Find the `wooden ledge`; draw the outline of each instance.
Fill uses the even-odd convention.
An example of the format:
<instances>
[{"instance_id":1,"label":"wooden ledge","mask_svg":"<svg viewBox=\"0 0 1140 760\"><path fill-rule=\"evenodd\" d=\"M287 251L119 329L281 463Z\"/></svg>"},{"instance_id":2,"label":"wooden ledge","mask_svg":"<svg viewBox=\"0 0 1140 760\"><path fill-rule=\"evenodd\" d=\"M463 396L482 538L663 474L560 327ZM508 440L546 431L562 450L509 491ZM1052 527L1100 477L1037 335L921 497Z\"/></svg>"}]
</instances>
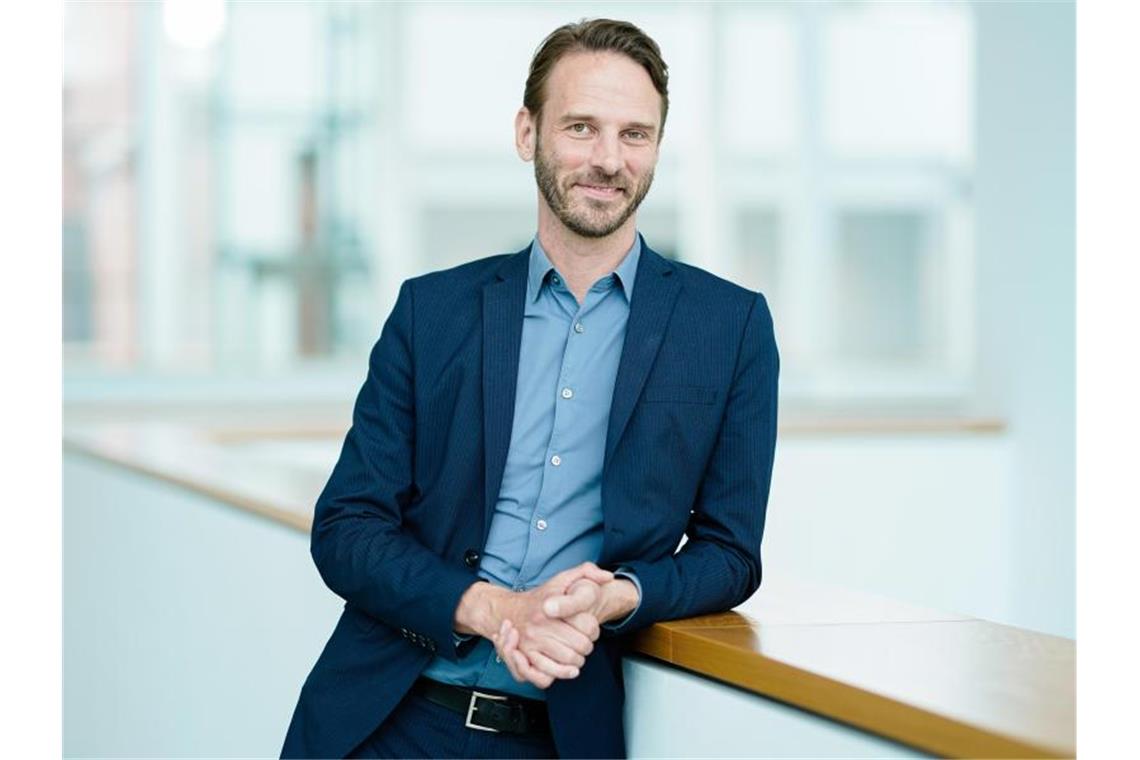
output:
<instances>
[{"instance_id":1,"label":"wooden ledge","mask_svg":"<svg viewBox=\"0 0 1140 760\"><path fill-rule=\"evenodd\" d=\"M955 757L1075 757L1075 641L910 605L881 597L768 574L759 592L732 612L656 624L635 637L635 651L716 680L836 720L936 755ZM290 439L339 440L326 429L249 431L129 422L68 431L64 448L164 480L308 534L314 504L329 472L250 455L244 444Z\"/></svg>"},{"instance_id":2,"label":"wooden ledge","mask_svg":"<svg viewBox=\"0 0 1140 760\"><path fill-rule=\"evenodd\" d=\"M880 622L830 622L848 617L828 614L809 586L798 581L771 579L745 605L757 612L724 614L657 624L638 636L634 649L665 662L940 756L957 757L1070 757L1075 756L1074 641L980 620L919 611L908 617L905 605L896 605L888 619ZM807 618L825 622L765 622L767 607L800 606ZM858 600L863 594L833 591L827 596Z\"/></svg>"}]
</instances>

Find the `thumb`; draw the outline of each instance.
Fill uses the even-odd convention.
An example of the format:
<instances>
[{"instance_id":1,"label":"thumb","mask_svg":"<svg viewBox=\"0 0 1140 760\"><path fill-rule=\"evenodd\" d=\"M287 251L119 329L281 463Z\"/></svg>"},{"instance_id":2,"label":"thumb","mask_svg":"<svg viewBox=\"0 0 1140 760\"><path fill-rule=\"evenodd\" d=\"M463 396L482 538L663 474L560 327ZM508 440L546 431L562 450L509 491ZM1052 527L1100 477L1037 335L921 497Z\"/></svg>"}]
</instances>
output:
<instances>
[{"instance_id":1,"label":"thumb","mask_svg":"<svg viewBox=\"0 0 1140 760\"><path fill-rule=\"evenodd\" d=\"M549 597L543 602L543 611L548 617L557 618L566 618L587 610L591 608L596 600L597 595L596 590L598 586L588 583L577 583L566 593Z\"/></svg>"},{"instance_id":2,"label":"thumb","mask_svg":"<svg viewBox=\"0 0 1140 760\"><path fill-rule=\"evenodd\" d=\"M613 573L600 568L592 562L586 562L561 572L552 578L549 582L551 587L563 592L573 583L578 580L584 578L600 584L613 580Z\"/></svg>"},{"instance_id":3,"label":"thumb","mask_svg":"<svg viewBox=\"0 0 1140 760\"><path fill-rule=\"evenodd\" d=\"M614 576L612 572L601 568L592 562L586 562L576 568L580 571L578 578L585 578L600 584L613 580Z\"/></svg>"}]
</instances>

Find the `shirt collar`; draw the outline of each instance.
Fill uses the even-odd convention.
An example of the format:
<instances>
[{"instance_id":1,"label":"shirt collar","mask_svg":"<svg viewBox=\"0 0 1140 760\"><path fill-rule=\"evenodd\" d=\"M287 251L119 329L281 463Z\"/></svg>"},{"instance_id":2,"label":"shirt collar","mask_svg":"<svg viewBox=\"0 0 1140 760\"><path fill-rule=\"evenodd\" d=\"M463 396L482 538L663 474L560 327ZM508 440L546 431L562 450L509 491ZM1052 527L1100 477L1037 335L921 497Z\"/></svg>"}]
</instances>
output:
<instances>
[{"instance_id":1,"label":"shirt collar","mask_svg":"<svg viewBox=\"0 0 1140 760\"><path fill-rule=\"evenodd\" d=\"M555 269L536 235L532 243L529 260L527 295L527 300L532 303L538 299L542 286L550 272ZM642 246L641 236L639 232L635 237L633 244L613 273L620 284L628 302L632 299L632 292Z\"/></svg>"}]
</instances>

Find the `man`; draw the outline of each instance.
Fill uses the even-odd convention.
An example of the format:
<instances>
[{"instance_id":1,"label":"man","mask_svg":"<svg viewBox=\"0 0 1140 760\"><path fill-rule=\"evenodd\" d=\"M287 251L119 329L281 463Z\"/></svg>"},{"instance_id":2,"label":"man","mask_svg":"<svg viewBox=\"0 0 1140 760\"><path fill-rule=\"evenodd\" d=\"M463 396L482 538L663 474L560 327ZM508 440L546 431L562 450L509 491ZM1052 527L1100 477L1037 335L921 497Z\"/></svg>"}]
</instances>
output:
<instances>
[{"instance_id":1,"label":"man","mask_svg":"<svg viewBox=\"0 0 1140 760\"><path fill-rule=\"evenodd\" d=\"M653 252L636 231L636 209L650 188L668 108L667 71L656 44L632 24L601 19L562 26L546 39L534 57L515 125L519 157L535 163L539 231L528 248L406 281L376 346L339 461L316 506L311 549L322 578L346 602L344 613L303 688L282 756L624 757L621 655L628 635L658 621L732 608L750 596L761 582L760 550L775 442L778 357L765 298Z\"/></svg>"}]
</instances>

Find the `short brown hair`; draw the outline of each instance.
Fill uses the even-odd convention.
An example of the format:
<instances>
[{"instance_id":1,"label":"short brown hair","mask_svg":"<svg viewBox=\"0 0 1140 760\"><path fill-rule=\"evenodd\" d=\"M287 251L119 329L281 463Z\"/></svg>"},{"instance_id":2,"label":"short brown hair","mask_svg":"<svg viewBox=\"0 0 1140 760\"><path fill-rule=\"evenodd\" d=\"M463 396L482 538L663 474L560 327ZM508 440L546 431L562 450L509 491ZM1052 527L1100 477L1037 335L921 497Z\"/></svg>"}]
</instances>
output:
<instances>
[{"instance_id":1,"label":"short brown hair","mask_svg":"<svg viewBox=\"0 0 1140 760\"><path fill-rule=\"evenodd\" d=\"M668 110L668 70L656 42L636 26L629 22L600 18L565 24L548 35L539 46L532 60L524 91L523 104L538 122L546 98L545 85L554 66L564 55L577 52L612 52L626 55L645 69L661 99L661 128L658 135L660 141Z\"/></svg>"}]
</instances>

